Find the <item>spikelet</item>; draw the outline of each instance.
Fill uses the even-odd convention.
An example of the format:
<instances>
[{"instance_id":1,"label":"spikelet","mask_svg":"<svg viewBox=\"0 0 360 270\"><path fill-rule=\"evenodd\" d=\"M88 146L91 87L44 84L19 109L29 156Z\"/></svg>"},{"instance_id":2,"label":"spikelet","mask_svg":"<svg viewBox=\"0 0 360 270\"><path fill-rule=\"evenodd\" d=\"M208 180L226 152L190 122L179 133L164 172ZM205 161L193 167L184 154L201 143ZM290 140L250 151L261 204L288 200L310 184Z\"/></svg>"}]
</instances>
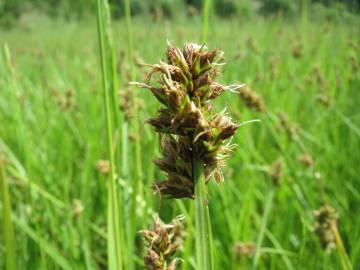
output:
<instances>
[{"instance_id":1,"label":"spikelet","mask_svg":"<svg viewBox=\"0 0 360 270\"><path fill-rule=\"evenodd\" d=\"M109 175L108 174L110 170L110 164L108 160L98 160L96 163L96 170L105 175Z\"/></svg>"},{"instance_id":2,"label":"spikelet","mask_svg":"<svg viewBox=\"0 0 360 270\"><path fill-rule=\"evenodd\" d=\"M146 230L141 231L144 241L145 245L146 252L145 250L144 263L146 268L150 270L174 270L176 266L177 259L172 258L181 245L184 234L183 223L183 218L184 217L180 216L172 220L170 224L165 224L161 221L158 215L155 219L155 222L152 229Z\"/></svg>"},{"instance_id":3,"label":"spikelet","mask_svg":"<svg viewBox=\"0 0 360 270\"><path fill-rule=\"evenodd\" d=\"M333 231L332 227L334 224L336 225L338 219L338 215L334 208L328 205L325 205L318 209L319 210L314 211L314 214L316 221L313 228L314 231L317 235L319 237L320 243L323 249L327 251L331 251L335 246L335 235Z\"/></svg>"},{"instance_id":4,"label":"spikelet","mask_svg":"<svg viewBox=\"0 0 360 270\"><path fill-rule=\"evenodd\" d=\"M307 154L303 154L298 157L299 162L305 167L309 168L313 167L315 162L314 161L311 155Z\"/></svg>"},{"instance_id":5,"label":"spikelet","mask_svg":"<svg viewBox=\"0 0 360 270\"><path fill-rule=\"evenodd\" d=\"M254 242L237 242L234 246L234 251L236 255L239 259L246 257L251 257L254 255L256 248L256 246Z\"/></svg>"},{"instance_id":6,"label":"spikelet","mask_svg":"<svg viewBox=\"0 0 360 270\"><path fill-rule=\"evenodd\" d=\"M240 97L247 107L251 109L259 112L263 112L265 109L264 102L262 96L259 95L253 91L250 87L246 86L239 88Z\"/></svg>"},{"instance_id":7,"label":"spikelet","mask_svg":"<svg viewBox=\"0 0 360 270\"><path fill-rule=\"evenodd\" d=\"M280 128L285 131L289 139L293 140L294 139L298 136L299 131L299 127L298 124L290 122L290 121L287 115L283 113L279 113L278 116L280 123Z\"/></svg>"},{"instance_id":8,"label":"spikelet","mask_svg":"<svg viewBox=\"0 0 360 270\"><path fill-rule=\"evenodd\" d=\"M193 44L185 44L183 49L175 48L168 42L167 53L167 61L158 64L150 65L151 69L146 78L145 83L135 83L140 87L149 89L162 106L156 117L151 118L147 121L161 136L162 157L154 162L161 170L165 172L167 177L166 181L154 183L153 189L168 197L177 198L194 198L193 161L197 160L201 161L205 168L206 182L213 176L217 182L221 182L223 178L221 169L234 148L228 140L233 136L238 126L232 122L225 110L219 113L214 113L211 101L227 90L237 90L239 86L224 86L214 81L214 78L220 74L219 70L216 68L223 59L221 50L209 50L204 46Z\"/></svg>"},{"instance_id":9,"label":"spikelet","mask_svg":"<svg viewBox=\"0 0 360 270\"><path fill-rule=\"evenodd\" d=\"M268 169L268 174L272 181L274 186L278 186L281 182L282 173L283 169L283 164L281 160L279 159L272 163Z\"/></svg>"}]
</instances>

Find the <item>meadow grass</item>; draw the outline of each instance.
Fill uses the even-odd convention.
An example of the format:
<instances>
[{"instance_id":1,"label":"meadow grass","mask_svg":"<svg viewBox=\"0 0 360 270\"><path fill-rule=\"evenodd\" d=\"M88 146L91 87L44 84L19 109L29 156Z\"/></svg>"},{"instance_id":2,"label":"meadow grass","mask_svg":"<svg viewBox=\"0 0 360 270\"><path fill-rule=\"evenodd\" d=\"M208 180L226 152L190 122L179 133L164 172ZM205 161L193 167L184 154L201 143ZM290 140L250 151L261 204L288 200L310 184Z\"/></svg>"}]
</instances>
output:
<instances>
[{"instance_id":1,"label":"meadow grass","mask_svg":"<svg viewBox=\"0 0 360 270\"><path fill-rule=\"evenodd\" d=\"M208 47L224 50L227 64L222 77L222 83L246 83L263 97L266 109L264 113L248 110L237 94L229 93L221 97L215 108L220 111L225 105L238 123L258 118L262 121L240 127L233 141L239 145L226 171L225 182L218 187L213 183L209 184L209 204L214 251L214 269L342 269L342 260L334 249L329 255L321 247L312 227L314 222L313 211L324 204L319 185L323 187L328 203L336 209L339 215L339 232L353 269L360 268L360 220L358 216L360 197L359 165L360 161L360 120L359 25L307 22L305 34L301 22L268 21L260 20L249 22L231 20L212 23L208 33ZM9 66L3 54L0 63L0 150L7 160L6 169L16 241L16 269L104 269L107 264L106 238L107 196L107 177L96 170L96 160L107 159L108 153L105 116L95 20L77 23L44 22L35 29L18 28L0 33L0 42L8 44L13 72L2 72ZM167 221L181 213L185 215L189 233L180 256L183 260L183 269L195 269L195 253L192 202L173 202L162 200L150 190L150 184L155 180L163 178L151 161L159 155L158 140L149 126L139 125L144 198L136 203L136 213L141 219L132 232L146 228L155 212L161 212L162 219ZM134 56L139 56L148 63L157 63L164 55L167 38L180 46L186 41L197 41L201 33L201 20L180 18L176 21L151 22L146 19L133 19ZM125 21L114 22L113 35L120 86L124 87L127 64L119 56L127 52ZM120 189L124 196L131 197L135 189L130 179L137 179L135 145L130 141L128 155L128 177L120 182ZM136 112L140 120L155 114L158 107L147 91L137 90L138 98L143 107ZM253 256L238 257L233 247L239 243L255 242ZM276 186L269 175L269 168L278 159L282 164L282 177ZM286 114L290 123L297 124L295 139L287 132L279 118L278 113ZM0 234L0 269L5 268L5 238ZM301 154L310 154L316 163L308 168L298 160ZM134 262L142 270L142 253L137 247ZM79 200L84 208L79 215L76 210L74 199ZM137 78L143 78L145 70L140 67L135 70ZM0 223L4 222L5 205L0 205ZM129 135L138 131L130 124ZM122 117L119 118L116 127L122 127ZM302 45L300 49L296 48L299 41Z\"/></svg>"}]
</instances>

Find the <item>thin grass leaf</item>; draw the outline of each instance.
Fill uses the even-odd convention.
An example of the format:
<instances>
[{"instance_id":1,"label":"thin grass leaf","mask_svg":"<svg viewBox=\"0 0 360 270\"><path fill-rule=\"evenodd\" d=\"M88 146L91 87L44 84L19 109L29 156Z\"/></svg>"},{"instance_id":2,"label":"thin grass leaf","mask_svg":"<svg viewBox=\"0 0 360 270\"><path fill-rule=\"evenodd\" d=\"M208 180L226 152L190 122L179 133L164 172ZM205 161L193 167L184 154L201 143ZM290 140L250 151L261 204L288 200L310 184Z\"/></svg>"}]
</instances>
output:
<instances>
[{"instance_id":1,"label":"thin grass leaf","mask_svg":"<svg viewBox=\"0 0 360 270\"><path fill-rule=\"evenodd\" d=\"M111 82L113 85L115 81L114 74L109 71L109 67L111 67L111 58L109 58L109 48L111 48L110 31L110 24L109 19L108 4L106 0L97 0L97 14L98 34L100 53L102 84L104 99L104 104L106 119L107 143L108 156L110 165L110 169L108 185L108 251L109 269L114 269L119 270L123 269L123 263L122 246L122 234L120 228L121 221L120 223L121 214L119 215L118 195L116 183L114 154L112 146L113 138L113 125L114 113L111 103L111 97L114 97L110 94L111 88Z\"/></svg>"},{"instance_id":2,"label":"thin grass leaf","mask_svg":"<svg viewBox=\"0 0 360 270\"><path fill-rule=\"evenodd\" d=\"M13 225L11 217L12 217L12 213L10 200L10 196L8 184L7 179L5 172L5 162L0 154L0 178L1 184L0 184L3 209L2 213L3 225L3 234L5 239L5 243L6 253L5 251L6 269L9 270L13 270L17 269L16 266L16 255L15 238Z\"/></svg>"}]
</instances>

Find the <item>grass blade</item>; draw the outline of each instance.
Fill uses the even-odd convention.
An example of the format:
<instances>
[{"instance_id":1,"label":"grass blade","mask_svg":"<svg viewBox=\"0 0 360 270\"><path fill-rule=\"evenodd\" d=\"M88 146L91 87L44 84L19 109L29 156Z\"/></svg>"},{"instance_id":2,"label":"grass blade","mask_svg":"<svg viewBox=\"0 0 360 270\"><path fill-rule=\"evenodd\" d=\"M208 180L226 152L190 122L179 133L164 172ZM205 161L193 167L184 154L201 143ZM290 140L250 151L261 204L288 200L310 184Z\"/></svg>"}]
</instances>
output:
<instances>
[{"instance_id":1,"label":"grass blade","mask_svg":"<svg viewBox=\"0 0 360 270\"><path fill-rule=\"evenodd\" d=\"M272 189L268 195L265 206L265 208L263 216L261 223L261 226L258 238L256 245L256 249L253 262L253 266L252 268L253 270L257 269L261 254L261 247L264 237L266 229L268 218L269 214L271 209L274 192Z\"/></svg>"},{"instance_id":2,"label":"grass blade","mask_svg":"<svg viewBox=\"0 0 360 270\"><path fill-rule=\"evenodd\" d=\"M110 169L108 185L108 251L109 269L123 269L123 259L121 249L121 243L122 237L120 229L120 219L118 201L118 196L116 184L114 154L112 146L113 136L113 118L111 105L110 94L111 87L109 85L109 80L114 84L115 79L114 74L110 72L112 78L109 77L109 72L108 68L112 66L109 62L109 29L104 29L105 26L109 28L109 17L106 18L106 8L108 8L108 4L106 0L97 0L97 15L98 33L100 53L102 84L104 99L104 103L106 119L107 143L109 163L110 163ZM108 37L106 41L105 31L107 31Z\"/></svg>"},{"instance_id":3,"label":"grass blade","mask_svg":"<svg viewBox=\"0 0 360 270\"><path fill-rule=\"evenodd\" d=\"M16 270L16 256L15 239L13 226L11 218L12 214L11 215L12 209L11 211L10 197L7 179L5 173L5 162L2 156L0 156L0 172L1 190L1 194L3 209L3 233L5 237L5 241L6 251L5 255L6 259L6 270Z\"/></svg>"}]
</instances>

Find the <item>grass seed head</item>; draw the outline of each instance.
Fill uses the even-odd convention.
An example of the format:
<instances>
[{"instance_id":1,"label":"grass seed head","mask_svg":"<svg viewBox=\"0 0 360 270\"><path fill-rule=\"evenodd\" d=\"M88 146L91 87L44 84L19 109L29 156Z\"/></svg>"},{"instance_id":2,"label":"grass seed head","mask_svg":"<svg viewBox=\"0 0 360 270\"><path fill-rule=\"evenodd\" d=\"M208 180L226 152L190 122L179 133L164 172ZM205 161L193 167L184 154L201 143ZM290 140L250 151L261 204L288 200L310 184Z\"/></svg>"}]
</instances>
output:
<instances>
[{"instance_id":1,"label":"grass seed head","mask_svg":"<svg viewBox=\"0 0 360 270\"><path fill-rule=\"evenodd\" d=\"M234 251L236 255L239 259L246 257L251 257L254 255L256 248L256 246L254 242L239 242L234 245Z\"/></svg>"},{"instance_id":2,"label":"grass seed head","mask_svg":"<svg viewBox=\"0 0 360 270\"><path fill-rule=\"evenodd\" d=\"M264 102L262 96L259 95L250 88L247 86L240 88L239 91L241 100L243 101L248 108L259 112L263 112L265 109Z\"/></svg>"},{"instance_id":3,"label":"grass seed head","mask_svg":"<svg viewBox=\"0 0 360 270\"><path fill-rule=\"evenodd\" d=\"M110 170L110 164L108 160L98 160L96 163L96 167L97 171L98 171L103 174L105 175L109 175L108 174Z\"/></svg>"},{"instance_id":4,"label":"grass seed head","mask_svg":"<svg viewBox=\"0 0 360 270\"><path fill-rule=\"evenodd\" d=\"M299 162L305 167L309 168L313 167L315 162L314 161L311 155L309 154L301 154L298 158Z\"/></svg>"},{"instance_id":5,"label":"grass seed head","mask_svg":"<svg viewBox=\"0 0 360 270\"><path fill-rule=\"evenodd\" d=\"M315 221L316 219L313 229L315 233L319 238L322 248L328 251L331 251L335 246L335 235L333 230L333 226L336 225L338 219L338 215L335 209L328 205L325 205L318 209L319 210L314 211Z\"/></svg>"},{"instance_id":6,"label":"grass seed head","mask_svg":"<svg viewBox=\"0 0 360 270\"><path fill-rule=\"evenodd\" d=\"M194 198L194 183L192 169L193 159L201 160L205 167L206 181L213 175L218 182L223 180L221 169L224 165L225 160L229 157L234 148L228 141L234 134L239 125L234 124L225 110L219 113L214 113L211 101L219 96L225 91L239 88L235 86L225 87L213 80L221 74L218 68L223 59L223 53L217 49L209 50L204 46L191 43L185 44L182 49L175 47L168 43L166 56L168 61L148 66L152 68L146 77L145 83L136 83L141 87L149 89L157 100L163 105L156 117L148 119L147 123L153 126L156 132L162 135L162 157L155 162L158 167L167 174L167 180L163 182L158 182L152 187L163 195L175 198Z\"/></svg>"},{"instance_id":7,"label":"grass seed head","mask_svg":"<svg viewBox=\"0 0 360 270\"><path fill-rule=\"evenodd\" d=\"M277 160L271 164L268 170L268 174L270 177L274 185L277 186L280 184L282 175L283 168L283 164L281 160L279 159Z\"/></svg>"},{"instance_id":8,"label":"grass seed head","mask_svg":"<svg viewBox=\"0 0 360 270\"><path fill-rule=\"evenodd\" d=\"M172 220L169 224L165 224L161 221L159 217L155 217L155 222L152 228L148 230L141 231L145 245L146 253L145 251L144 261L146 268L150 270L174 270L176 266L177 258L173 259L173 256L177 251L181 245L184 235L183 221L183 217L179 216Z\"/></svg>"}]
</instances>

